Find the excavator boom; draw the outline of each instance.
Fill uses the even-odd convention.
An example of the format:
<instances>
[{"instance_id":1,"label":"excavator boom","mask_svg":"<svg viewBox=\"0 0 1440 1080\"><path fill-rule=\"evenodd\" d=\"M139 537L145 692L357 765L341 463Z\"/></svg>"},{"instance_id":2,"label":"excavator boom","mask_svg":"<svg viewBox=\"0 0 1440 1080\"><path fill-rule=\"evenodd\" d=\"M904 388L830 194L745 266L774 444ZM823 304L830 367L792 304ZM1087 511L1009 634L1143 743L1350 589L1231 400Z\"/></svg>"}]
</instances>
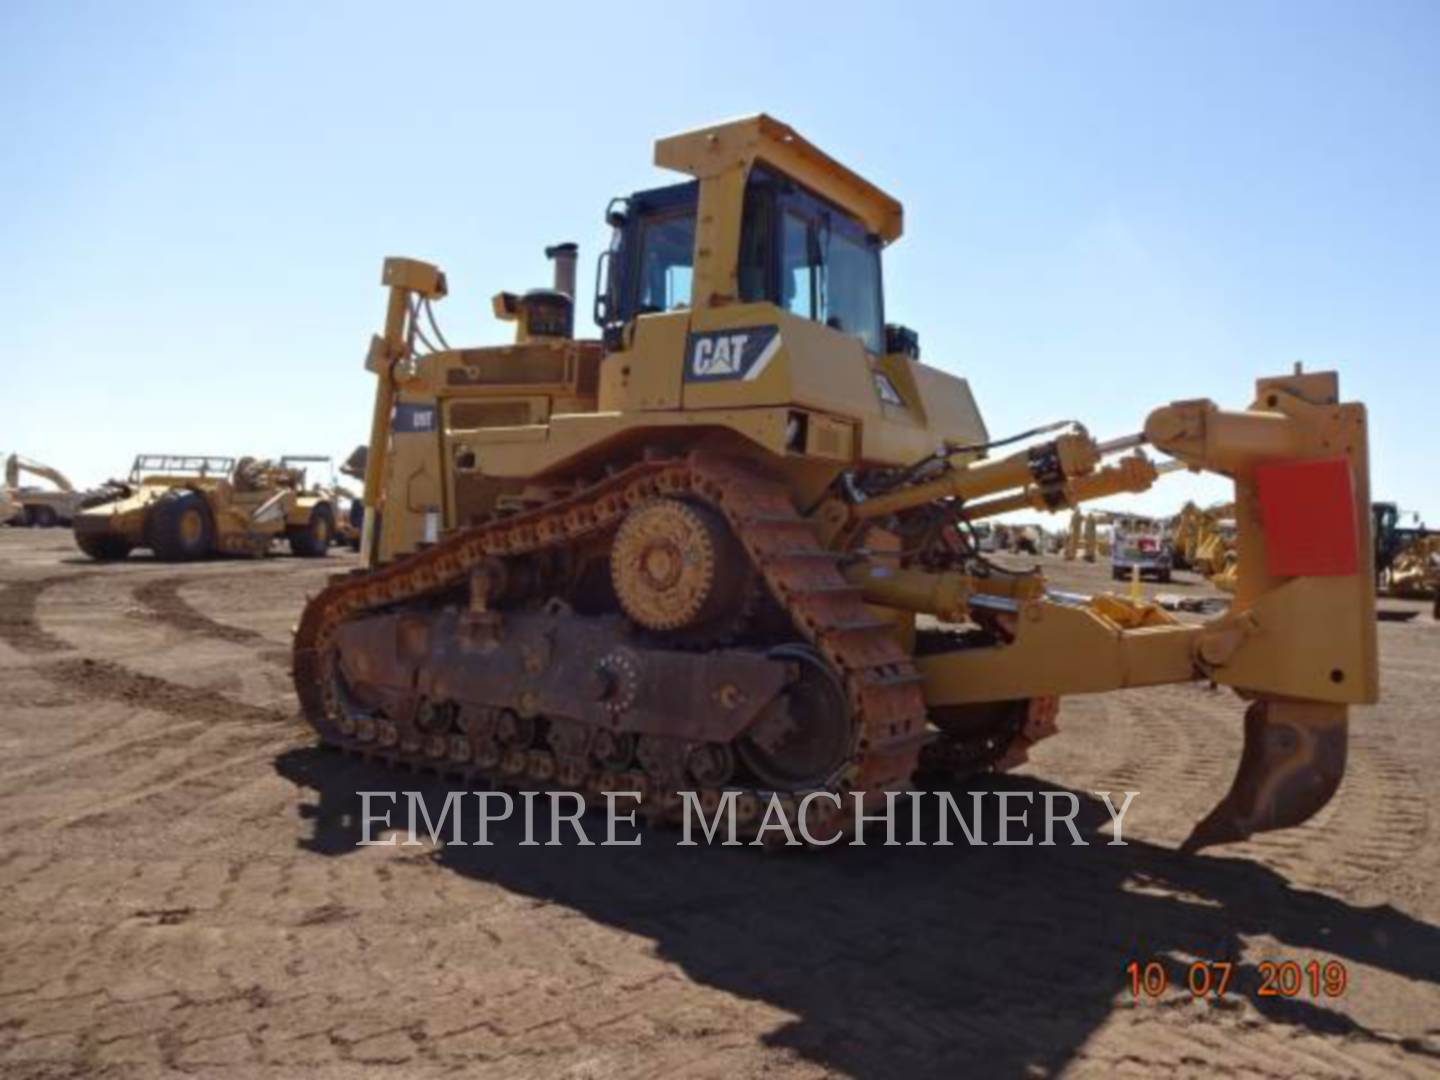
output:
<instances>
[{"instance_id":1,"label":"excavator boom","mask_svg":"<svg viewBox=\"0 0 1440 1080\"><path fill-rule=\"evenodd\" d=\"M5 470L6 474L6 487L19 488L22 474L28 474L51 483L62 493L73 493L75 489L67 477L58 470L17 454L12 454L7 457Z\"/></svg>"}]
</instances>

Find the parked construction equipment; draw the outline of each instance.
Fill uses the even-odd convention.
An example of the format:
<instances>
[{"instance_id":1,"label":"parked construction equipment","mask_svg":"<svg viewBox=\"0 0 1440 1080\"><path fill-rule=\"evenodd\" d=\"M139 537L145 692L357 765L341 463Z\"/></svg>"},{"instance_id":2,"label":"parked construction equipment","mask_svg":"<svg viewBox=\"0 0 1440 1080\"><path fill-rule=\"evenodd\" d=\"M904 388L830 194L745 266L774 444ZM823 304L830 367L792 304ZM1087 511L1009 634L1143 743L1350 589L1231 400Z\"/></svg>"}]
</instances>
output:
<instances>
[{"instance_id":1,"label":"parked construction equipment","mask_svg":"<svg viewBox=\"0 0 1440 1080\"><path fill-rule=\"evenodd\" d=\"M902 234L901 204L778 122L763 115L659 140L655 161L693 179L612 202L595 311L601 340L574 337L574 245L553 247L554 288L495 296L495 314L517 325L513 345L450 349L431 312L449 286L436 266L398 257L384 262L388 315L366 363L378 381L365 479L365 569L336 579L307 605L295 640L293 674L305 715L325 741L386 762L515 785L640 793L654 818L674 819L684 790L733 812L752 833L775 792L791 824L819 842L849 829L856 806L884 804L886 792L1010 765L1054 729L1058 696L1201 679L1234 688L1246 703L1245 744L1234 786L1185 843L1189 850L1303 822L1330 799L1344 769L1348 705L1377 700L1365 408L1341 402L1335 373L1295 373L1257 380L1254 402L1236 411L1195 399L1154 409L1139 434L1101 442L1076 424L1047 425L1012 453L988 433L965 380L922 363L916 333L884 321L880 252ZM1119 597L1051 594L1039 573L1007 573L970 542L972 523L1018 510L1054 511L1150 486L1158 473L1143 446L1234 480L1241 565L1230 611L1198 625ZM1296 535L1297 499L1328 525L1322 542Z\"/></svg>"},{"instance_id":2,"label":"parked construction equipment","mask_svg":"<svg viewBox=\"0 0 1440 1080\"><path fill-rule=\"evenodd\" d=\"M1066 531L1062 550L1063 558L1067 561L1074 561L1078 557L1083 539L1084 515L1077 509L1072 512Z\"/></svg>"},{"instance_id":3,"label":"parked construction equipment","mask_svg":"<svg viewBox=\"0 0 1440 1080\"><path fill-rule=\"evenodd\" d=\"M345 488L344 493L348 500L343 511L337 506L337 529L339 541L356 551L360 551L364 520L364 505L362 497ZM340 468L340 472L364 483L367 448L363 445L355 448Z\"/></svg>"},{"instance_id":4,"label":"parked construction equipment","mask_svg":"<svg viewBox=\"0 0 1440 1080\"><path fill-rule=\"evenodd\" d=\"M307 470L312 466L323 466L323 476L306 479L302 476L302 486L308 485L313 492L323 495L329 501L333 526L331 543L346 545L358 551L360 534L358 518L363 518L363 505L358 494L339 481L333 459L327 455L285 455L279 460L282 468ZM363 469L357 473L348 460L340 468L340 472L363 480Z\"/></svg>"},{"instance_id":5,"label":"parked construction equipment","mask_svg":"<svg viewBox=\"0 0 1440 1080\"><path fill-rule=\"evenodd\" d=\"M198 455L141 455L136 458L127 481L118 485L113 497L85 507L73 519L76 546L96 560L122 559L135 548L148 548L162 561L183 561L223 555L265 555L275 540L285 537L293 554L305 557L325 556L335 533L334 511L328 494L306 484L304 467L264 459Z\"/></svg>"},{"instance_id":6,"label":"parked construction equipment","mask_svg":"<svg viewBox=\"0 0 1440 1080\"><path fill-rule=\"evenodd\" d=\"M1108 555L1109 551L1103 547L1099 534L1098 517L1094 513L1086 516L1084 536L1084 561L1094 563L1099 555Z\"/></svg>"},{"instance_id":7,"label":"parked construction equipment","mask_svg":"<svg viewBox=\"0 0 1440 1080\"><path fill-rule=\"evenodd\" d=\"M1236 583L1236 569L1239 557L1236 544L1235 507L1232 502L1202 509L1192 501L1188 501L1170 525L1173 541L1175 566L1200 574L1225 591L1233 591Z\"/></svg>"},{"instance_id":8,"label":"parked construction equipment","mask_svg":"<svg viewBox=\"0 0 1440 1080\"><path fill-rule=\"evenodd\" d=\"M76 490L68 478L59 470L12 452L5 458L4 483L8 500L14 507L10 520L13 524L46 527L68 525L87 494ZM26 475L45 481L54 486L50 488L22 484L22 477Z\"/></svg>"},{"instance_id":9,"label":"parked construction equipment","mask_svg":"<svg viewBox=\"0 0 1440 1080\"><path fill-rule=\"evenodd\" d=\"M1440 611L1440 531L1427 529L1419 520L1418 514L1410 514L1416 523L1409 527L1400 525L1401 511L1395 503L1375 502L1372 507L1377 589L1383 594L1395 597L1415 599L1436 599Z\"/></svg>"}]
</instances>

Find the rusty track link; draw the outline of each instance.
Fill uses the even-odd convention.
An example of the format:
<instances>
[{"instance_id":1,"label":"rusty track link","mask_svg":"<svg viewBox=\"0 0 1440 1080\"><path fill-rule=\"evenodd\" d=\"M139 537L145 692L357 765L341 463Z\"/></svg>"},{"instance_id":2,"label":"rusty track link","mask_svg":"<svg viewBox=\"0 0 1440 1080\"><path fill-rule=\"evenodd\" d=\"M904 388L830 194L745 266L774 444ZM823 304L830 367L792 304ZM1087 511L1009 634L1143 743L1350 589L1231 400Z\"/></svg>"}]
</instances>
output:
<instances>
[{"instance_id":1,"label":"rusty track link","mask_svg":"<svg viewBox=\"0 0 1440 1080\"><path fill-rule=\"evenodd\" d=\"M812 800L807 826L818 839L847 829L852 790L866 791L866 805L884 801L884 791L907 787L926 736L926 710L919 673L894 638L892 625L873 616L840 572L840 554L822 548L811 524L797 513L784 486L741 460L696 453L680 460L644 460L556 502L484 525L459 530L431 546L388 565L337 577L306 605L294 642L294 680L306 719L325 742L393 766L406 766L469 779L480 776L498 785L534 784L583 790L592 798L602 791L636 791L649 796L645 809L653 819L672 820L679 808L678 795L657 789L640 769L616 775L597 766L587 775L562 773L552 752L541 749L507 755L493 768L435 758L418 739L387 746L343 733L336 722L339 704L330 697L328 663L335 631L343 622L459 586L487 558L519 555L560 547L615 529L630 508L661 496L699 498L722 512L775 597L804 636L842 675L856 723L851 755L823 790L840 795L844 809L837 813L833 800ZM771 793L727 784L725 788L695 789L708 811L727 790L738 790L737 815L743 827L752 827ZM796 823L798 802L810 790L779 793L788 820Z\"/></svg>"}]
</instances>

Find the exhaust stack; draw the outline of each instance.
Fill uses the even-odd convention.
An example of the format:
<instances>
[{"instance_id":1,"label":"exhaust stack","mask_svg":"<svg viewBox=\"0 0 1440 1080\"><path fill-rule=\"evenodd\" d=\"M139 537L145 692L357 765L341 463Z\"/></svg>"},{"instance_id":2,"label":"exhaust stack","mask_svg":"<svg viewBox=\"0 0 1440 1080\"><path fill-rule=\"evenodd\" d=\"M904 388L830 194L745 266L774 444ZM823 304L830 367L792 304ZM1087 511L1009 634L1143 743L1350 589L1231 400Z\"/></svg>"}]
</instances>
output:
<instances>
[{"instance_id":1,"label":"exhaust stack","mask_svg":"<svg viewBox=\"0 0 1440 1080\"><path fill-rule=\"evenodd\" d=\"M545 255L554 262L553 287L555 291L563 293L573 301L576 294L576 269L578 257L578 245L572 242L566 242L545 248Z\"/></svg>"}]
</instances>

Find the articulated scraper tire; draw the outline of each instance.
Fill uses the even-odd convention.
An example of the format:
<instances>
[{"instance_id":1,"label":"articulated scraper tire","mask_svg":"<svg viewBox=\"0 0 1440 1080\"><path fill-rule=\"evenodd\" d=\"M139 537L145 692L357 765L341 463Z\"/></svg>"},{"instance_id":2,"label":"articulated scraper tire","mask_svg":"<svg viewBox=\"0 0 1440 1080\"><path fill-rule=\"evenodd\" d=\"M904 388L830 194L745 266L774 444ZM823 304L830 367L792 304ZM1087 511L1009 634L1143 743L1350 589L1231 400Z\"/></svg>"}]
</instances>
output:
<instances>
[{"instance_id":1,"label":"articulated scraper tire","mask_svg":"<svg viewBox=\"0 0 1440 1080\"><path fill-rule=\"evenodd\" d=\"M294 556L311 558L327 556L335 531L333 514L328 504L321 503L314 506L306 526L287 529L287 536L291 552Z\"/></svg>"},{"instance_id":2,"label":"articulated scraper tire","mask_svg":"<svg viewBox=\"0 0 1440 1080\"><path fill-rule=\"evenodd\" d=\"M131 544L121 536L103 533L75 533L76 546L87 556L98 561L118 561L126 558L132 549Z\"/></svg>"},{"instance_id":3,"label":"articulated scraper tire","mask_svg":"<svg viewBox=\"0 0 1440 1080\"><path fill-rule=\"evenodd\" d=\"M215 529L208 504L200 493L186 490L177 490L168 493L157 500L150 513L147 528L149 543L157 558L163 561L187 561L204 558L214 553Z\"/></svg>"},{"instance_id":4,"label":"articulated scraper tire","mask_svg":"<svg viewBox=\"0 0 1440 1080\"><path fill-rule=\"evenodd\" d=\"M349 512L349 521L352 528L350 537L346 543L351 550L358 552L361 546L361 539L364 523L364 507L362 502L357 499L352 501Z\"/></svg>"}]
</instances>

